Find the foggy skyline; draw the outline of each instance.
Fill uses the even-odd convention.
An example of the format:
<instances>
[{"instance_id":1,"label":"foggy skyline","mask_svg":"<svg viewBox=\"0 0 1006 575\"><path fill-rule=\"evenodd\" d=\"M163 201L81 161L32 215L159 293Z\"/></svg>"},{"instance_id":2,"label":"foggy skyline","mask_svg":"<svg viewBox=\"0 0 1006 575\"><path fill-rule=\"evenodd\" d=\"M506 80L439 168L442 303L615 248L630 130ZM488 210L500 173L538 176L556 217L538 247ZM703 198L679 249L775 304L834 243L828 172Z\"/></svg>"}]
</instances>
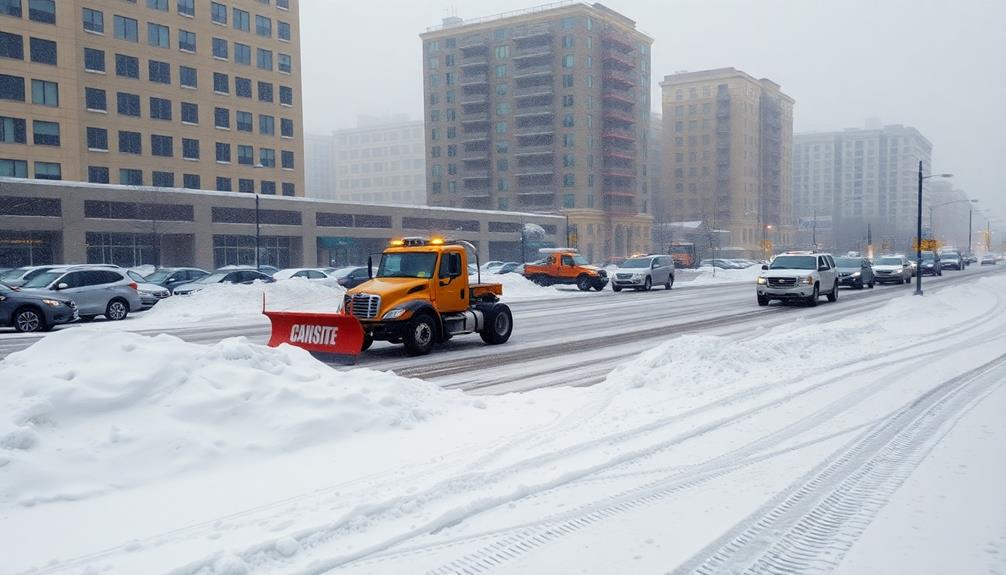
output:
<instances>
[{"instance_id":1,"label":"foggy skyline","mask_svg":"<svg viewBox=\"0 0 1006 575\"><path fill-rule=\"evenodd\" d=\"M975 0L948 2L895 0L882 2L766 1L680 0L664 3L629 0L609 0L603 4L636 21L638 28L655 39L652 49L652 110L660 112L660 80L676 71L731 67L777 82L795 100L794 127L795 133L863 128L867 118L915 127L933 143L933 172L952 172L954 185L978 201L977 208L993 208L994 227L1006 228L1006 201L995 173L1006 152L1006 114L1001 107L1006 100L1006 38L1000 31L1006 15L1006 3ZM419 34L449 15L470 19L536 6L542 3L493 0L463 3L434 0L359 2L301 0L304 117L305 133L318 134L355 126L357 116L407 113L413 120L423 117L422 53Z\"/></svg>"}]
</instances>

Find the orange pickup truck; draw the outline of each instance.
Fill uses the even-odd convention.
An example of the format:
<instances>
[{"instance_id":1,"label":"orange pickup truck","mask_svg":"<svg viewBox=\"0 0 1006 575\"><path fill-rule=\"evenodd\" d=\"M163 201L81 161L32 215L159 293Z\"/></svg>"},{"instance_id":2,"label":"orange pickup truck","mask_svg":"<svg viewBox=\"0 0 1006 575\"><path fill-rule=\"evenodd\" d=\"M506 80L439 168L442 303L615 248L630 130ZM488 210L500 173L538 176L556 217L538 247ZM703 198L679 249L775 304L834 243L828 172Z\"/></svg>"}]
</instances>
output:
<instances>
[{"instance_id":1,"label":"orange pickup truck","mask_svg":"<svg viewBox=\"0 0 1006 575\"><path fill-rule=\"evenodd\" d=\"M574 284L582 291L587 291L593 288L599 292L605 287L609 280L606 271L590 264L587 260L574 249L562 248L546 248L539 251L544 256L542 260L525 265L524 276L535 283L545 286L556 284Z\"/></svg>"}]
</instances>

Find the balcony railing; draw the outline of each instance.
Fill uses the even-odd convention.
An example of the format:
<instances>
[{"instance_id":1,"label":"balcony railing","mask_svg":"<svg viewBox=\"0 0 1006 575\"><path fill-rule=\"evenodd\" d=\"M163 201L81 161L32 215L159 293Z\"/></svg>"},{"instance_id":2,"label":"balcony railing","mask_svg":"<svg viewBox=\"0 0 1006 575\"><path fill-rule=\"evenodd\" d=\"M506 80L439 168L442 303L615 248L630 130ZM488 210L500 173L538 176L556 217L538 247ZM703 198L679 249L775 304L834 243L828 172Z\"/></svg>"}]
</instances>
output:
<instances>
[{"instance_id":1,"label":"balcony railing","mask_svg":"<svg viewBox=\"0 0 1006 575\"><path fill-rule=\"evenodd\" d=\"M460 99L462 104L471 103L487 103L490 97L488 93L479 93L475 94L462 95Z\"/></svg>"},{"instance_id":2,"label":"balcony railing","mask_svg":"<svg viewBox=\"0 0 1006 575\"><path fill-rule=\"evenodd\" d=\"M540 84L532 86L514 88L513 93L516 96L539 95L546 95L553 94L554 90L552 84Z\"/></svg>"},{"instance_id":3,"label":"balcony railing","mask_svg":"<svg viewBox=\"0 0 1006 575\"><path fill-rule=\"evenodd\" d=\"M513 72L513 78L519 78L535 76L549 76L553 75L553 68L551 64L541 64L543 65L538 65L521 68L516 68Z\"/></svg>"},{"instance_id":4,"label":"balcony railing","mask_svg":"<svg viewBox=\"0 0 1006 575\"><path fill-rule=\"evenodd\" d=\"M461 77L459 84L463 86L469 85L488 84L489 80L488 74L466 74Z\"/></svg>"}]
</instances>

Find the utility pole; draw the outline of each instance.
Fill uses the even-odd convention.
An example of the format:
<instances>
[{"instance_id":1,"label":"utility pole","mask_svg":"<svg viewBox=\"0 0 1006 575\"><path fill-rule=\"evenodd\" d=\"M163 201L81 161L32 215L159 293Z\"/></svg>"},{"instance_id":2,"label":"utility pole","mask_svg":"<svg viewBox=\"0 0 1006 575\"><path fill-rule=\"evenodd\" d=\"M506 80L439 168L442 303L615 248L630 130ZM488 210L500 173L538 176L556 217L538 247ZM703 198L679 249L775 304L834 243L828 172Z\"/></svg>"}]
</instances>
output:
<instances>
[{"instance_id":1,"label":"utility pole","mask_svg":"<svg viewBox=\"0 0 1006 575\"><path fill-rule=\"evenodd\" d=\"M815 207L814 212L814 216L812 227L812 243L814 250L817 250L816 230L817 218L817 212Z\"/></svg>"},{"instance_id":2,"label":"utility pole","mask_svg":"<svg viewBox=\"0 0 1006 575\"><path fill-rule=\"evenodd\" d=\"M255 243L255 260L256 270L260 271L260 196L256 191L255 196L255 226L256 230Z\"/></svg>"},{"instance_id":3,"label":"utility pole","mask_svg":"<svg viewBox=\"0 0 1006 575\"><path fill-rule=\"evenodd\" d=\"M968 256L970 257L972 254L972 249L973 227L973 207L969 207L969 223L968 246Z\"/></svg>"},{"instance_id":4,"label":"utility pole","mask_svg":"<svg viewBox=\"0 0 1006 575\"><path fill-rule=\"evenodd\" d=\"M917 237L916 241L917 253L917 270L915 295L919 296L923 295L922 286L922 213L923 189L923 164L920 159L918 171L918 199L917 222Z\"/></svg>"}]
</instances>

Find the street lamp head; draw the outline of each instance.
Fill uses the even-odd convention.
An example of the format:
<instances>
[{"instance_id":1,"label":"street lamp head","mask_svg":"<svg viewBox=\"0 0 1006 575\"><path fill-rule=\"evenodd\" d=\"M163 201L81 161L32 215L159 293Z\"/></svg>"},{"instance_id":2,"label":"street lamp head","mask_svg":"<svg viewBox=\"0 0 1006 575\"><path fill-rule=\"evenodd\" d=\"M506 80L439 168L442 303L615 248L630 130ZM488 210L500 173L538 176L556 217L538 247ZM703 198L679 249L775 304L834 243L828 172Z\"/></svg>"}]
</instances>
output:
<instances>
[{"instance_id":1,"label":"street lamp head","mask_svg":"<svg viewBox=\"0 0 1006 575\"><path fill-rule=\"evenodd\" d=\"M949 178L953 177L953 174L947 173L942 173L944 174L939 174L939 177L945 178Z\"/></svg>"}]
</instances>

